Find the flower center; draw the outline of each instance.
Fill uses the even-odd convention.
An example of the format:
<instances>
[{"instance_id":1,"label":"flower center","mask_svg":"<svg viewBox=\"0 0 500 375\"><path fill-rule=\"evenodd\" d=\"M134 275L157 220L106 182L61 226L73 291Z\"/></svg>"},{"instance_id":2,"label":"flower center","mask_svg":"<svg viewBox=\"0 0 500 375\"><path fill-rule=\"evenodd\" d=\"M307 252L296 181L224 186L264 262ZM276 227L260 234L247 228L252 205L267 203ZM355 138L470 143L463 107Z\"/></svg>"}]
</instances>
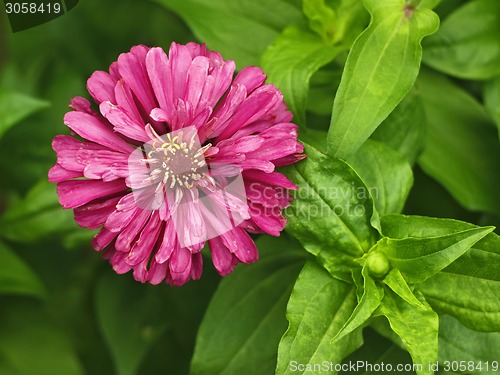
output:
<instances>
[{"instance_id":1,"label":"flower center","mask_svg":"<svg viewBox=\"0 0 500 375\"><path fill-rule=\"evenodd\" d=\"M195 133L191 135L178 131L175 136L168 134L159 139L152 140L152 148L147 154L147 158L143 160L149 164L150 171L150 179L154 181L162 180L163 184L171 188L178 187L184 187L190 189L200 180L204 178L207 167L203 154L211 145L201 147L197 141Z\"/></svg>"}]
</instances>

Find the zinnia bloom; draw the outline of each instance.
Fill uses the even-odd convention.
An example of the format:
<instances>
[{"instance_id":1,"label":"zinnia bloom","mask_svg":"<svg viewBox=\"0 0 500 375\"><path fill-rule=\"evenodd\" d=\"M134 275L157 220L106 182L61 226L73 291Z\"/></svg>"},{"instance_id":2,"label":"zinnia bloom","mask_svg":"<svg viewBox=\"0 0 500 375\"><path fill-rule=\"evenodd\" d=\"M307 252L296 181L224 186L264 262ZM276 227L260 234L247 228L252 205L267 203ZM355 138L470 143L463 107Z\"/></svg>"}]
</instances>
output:
<instances>
[{"instance_id":1,"label":"zinnia bloom","mask_svg":"<svg viewBox=\"0 0 500 375\"><path fill-rule=\"evenodd\" d=\"M303 147L297 140L297 129L278 89L265 82L266 77L259 67L246 67L234 77L235 65L231 60L225 61L219 53L208 51L205 46L192 43L181 45L172 43L168 55L160 48L134 46L129 53L123 53L110 67L109 72L95 71L87 82L87 88L98 108L94 110L91 103L82 97L74 97L63 122L72 130L74 136L58 135L53 139L53 148L57 154L57 162L49 172L49 180L56 183L60 204L67 209L74 209L75 220L82 227L100 230L93 240L93 247L109 260L115 271L121 274L132 270L135 280L157 284L164 280L173 285L182 285L190 279L199 279L202 272L202 249L208 241L215 269L223 276L229 274L237 263L252 263L258 259L258 251L249 233L265 233L278 236L287 223L280 210L286 208L292 198L286 190L298 188L283 175L275 171L275 167L293 163L303 158Z\"/></svg>"}]
</instances>

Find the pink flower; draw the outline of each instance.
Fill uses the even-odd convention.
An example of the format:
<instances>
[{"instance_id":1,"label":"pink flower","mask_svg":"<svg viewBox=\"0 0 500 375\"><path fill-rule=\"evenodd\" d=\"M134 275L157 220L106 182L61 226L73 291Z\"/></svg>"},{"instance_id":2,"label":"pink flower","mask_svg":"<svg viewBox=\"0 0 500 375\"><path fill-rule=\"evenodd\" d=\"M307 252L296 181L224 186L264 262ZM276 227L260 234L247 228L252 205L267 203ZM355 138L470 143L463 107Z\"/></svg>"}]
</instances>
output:
<instances>
[{"instance_id":1,"label":"pink flower","mask_svg":"<svg viewBox=\"0 0 500 375\"><path fill-rule=\"evenodd\" d=\"M237 263L252 263L258 259L258 251L249 233L268 233L277 237L287 223L281 213L292 199L286 190L298 188L283 175L275 171L275 167L293 163L304 158L302 145L297 141L297 129L279 91L272 85L264 83L266 77L259 67L246 67L233 78L235 66L232 60L225 61L219 53L207 51L204 45L192 43L181 45L172 43L168 55L160 48L134 47L110 66L109 72L95 71L87 82L88 91L99 108L98 113L86 99L76 96L69 106L74 110L65 115L64 122L78 137L57 135L52 142L58 160L49 172L49 181L58 183L57 190L60 203L65 209L74 209L75 220L82 227L100 230L93 240L93 247L109 260L116 272L121 274L133 270L135 280L157 284L164 280L173 285L182 285L190 279L199 279L202 272L202 249L208 241L214 266L221 275L229 274Z\"/></svg>"}]
</instances>

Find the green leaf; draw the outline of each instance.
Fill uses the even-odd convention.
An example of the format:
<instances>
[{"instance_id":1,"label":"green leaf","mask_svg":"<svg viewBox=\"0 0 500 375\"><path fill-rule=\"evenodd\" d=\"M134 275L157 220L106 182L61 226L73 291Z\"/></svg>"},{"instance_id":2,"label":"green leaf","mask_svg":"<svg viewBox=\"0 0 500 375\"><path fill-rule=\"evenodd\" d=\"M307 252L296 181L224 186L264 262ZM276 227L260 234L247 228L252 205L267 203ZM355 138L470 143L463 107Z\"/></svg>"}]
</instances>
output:
<instances>
[{"instance_id":1,"label":"green leaf","mask_svg":"<svg viewBox=\"0 0 500 375\"><path fill-rule=\"evenodd\" d=\"M440 317L439 326L439 361L442 367L445 361L454 362L466 361L467 369L467 373L478 375L494 375L498 374L498 365L496 370L491 367L493 361L498 361L498 348L500 348L500 332L485 333L475 331L465 328L458 320L446 315ZM486 362L490 362L487 370L486 366ZM472 362L474 366L470 367ZM481 363L482 367L478 367Z\"/></svg>"},{"instance_id":2,"label":"green leaf","mask_svg":"<svg viewBox=\"0 0 500 375\"><path fill-rule=\"evenodd\" d=\"M150 285L142 285L129 278L120 277L110 274L100 278L95 299L97 317L100 328L112 354L118 375L135 375L139 366L149 350L172 323L168 318L168 309Z\"/></svg>"},{"instance_id":3,"label":"green leaf","mask_svg":"<svg viewBox=\"0 0 500 375\"><path fill-rule=\"evenodd\" d=\"M24 199L14 202L4 213L0 218L0 236L16 242L27 243L32 243L44 238L60 233L75 231L81 231L74 221L72 210L63 210L58 202L58 197L56 193L56 185L43 180L32 187Z\"/></svg>"},{"instance_id":4,"label":"green leaf","mask_svg":"<svg viewBox=\"0 0 500 375\"><path fill-rule=\"evenodd\" d=\"M396 269L392 269L386 276L383 281L393 292L408 303L416 307L422 306L422 304L416 297L413 293L400 271Z\"/></svg>"},{"instance_id":5,"label":"green leaf","mask_svg":"<svg viewBox=\"0 0 500 375\"><path fill-rule=\"evenodd\" d=\"M84 370L78 359L74 349L72 343L62 330L37 303L28 299L2 299L0 303L0 373L7 375L27 375L31 374L44 375L84 375Z\"/></svg>"},{"instance_id":6,"label":"green leaf","mask_svg":"<svg viewBox=\"0 0 500 375\"><path fill-rule=\"evenodd\" d=\"M398 153L382 143L376 141L368 140L348 160L348 162L360 176L364 183L368 186L378 212L381 215L401 212L413 183L413 174L410 166L406 160Z\"/></svg>"},{"instance_id":7,"label":"green leaf","mask_svg":"<svg viewBox=\"0 0 500 375\"><path fill-rule=\"evenodd\" d=\"M490 233L475 244L462 256L456 260L443 270L422 283L416 285L417 289L423 293L426 299L433 308L440 312L449 314L460 320L463 324L472 329L484 331L500 331L500 307L498 303L500 296L500 278L498 272L500 265L500 237L494 233ZM443 236L461 231L478 230L477 226L468 223L447 219L434 219L415 216L389 215L382 218L382 229L384 234L397 238L404 238L411 236L422 238L428 236Z\"/></svg>"},{"instance_id":8,"label":"green leaf","mask_svg":"<svg viewBox=\"0 0 500 375\"><path fill-rule=\"evenodd\" d=\"M262 238L256 241L261 257L258 263L250 267L239 268L221 282L209 306L199 331L190 373L207 375L212 374L223 375L249 373L274 374L278 344L287 327L285 316L286 305L294 282L304 262L304 253L299 244L283 237L277 238Z\"/></svg>"},{"instance_id":9,"label":"green leaf","mask_svg":"<svg viewBox=\"0 0 500 375\"><path fill-rule=\"evenodd\" d=\"M274 84L280 89L289 108L293 112L296 117L295 121L302 125L305 121L305 110L309 88L309 81L312 75L321 67L332 61L335 57L343 48L328 46L317 36L307 31L302 30L295 26L291 26L284 30L266 50L263 55L261 60L263 69L268 76L268 81Z\"/></svg>"},{"instance_id":10,"label":"green leaf","mask_svg":"<svg viewBox=\"0 0 500 375\"><path fill-rule=\"evenodd\" d=\"M307 251L317 256L319 261L337 277L348 282L353 282L348 265L355 266L354 257L360 257L373 246L378 235L377 231L371 226L370 219L374 213L373 203L368 189L353 169L343 161L324 154L310 146L306 146L305 151L308 156L304 161L286 168L285 172L289 178L299 186L295 199L285 213L289 221L286 230L298 239Z\"/></svg>"},{"instance_id":11,"label":"green leaf","mask_svg":"<svg viewBox=\"0 0 500 375\"><path fill-rule=\"evenodd\" d=\"M0 295L5 294L10 294L29 295L44 298L46 297L46 289L33 271L6 245L0 242Z\"/></svg>"},{"instance_id":12,"label":"green leaf","mask_svg":"<svg viewBox=\"0 0 500 375\"><path fill-rule=\"evenodd\" d=\"M365 27L368 22L368 15L361 1L357 0L330 0L326 2L323 0L302 0L303 13L307 17L310 29L316 32L323 40L326 44L333 45L343 45L349 49L354 40Z\"/></svg>"},{"instance_id":13,"label":"green leaf","mask_svg":"<svg viewBox=\"0 0 500 375\"><path fill-rule=\"evenodd\" d=\"M360 327L371 317L373 312L378 308L382 300L384 294L383 289L376 285L375 281L371 277L368 272L368 267L363 267L362 272L363 286L362 295L355 308L348 320L337 335L332 341L337 342L347 335L351 333L356 329Z\"/></svg>"},{"instance_id":14,"label":"green leaf","mask_svg":"<svg viewBox=\"0 0 500 375\"><path fill-rule=\"evenodd\" d=\"M495 121L498 129L499 137L500 139L500 76L487 83L484 89L484 103L488 111Z\"/></svg>"},{"instance_id":15,"label":"green leaf","mask_svg":"<svg viewBox=\"0 0 500 375\"><path fill-rule=\"evenodd\" d=\"M458 8L445 19L437 33L425 41L423 61L434 68L448 74L467 79L487 79L500 74L500 34L500 3L496 0L479 0L469 2Z\"/></svg>"},{"instance_id":16,"label":"green leaf","mask_svg":"<svg viewBox=\"0 0 500 375\"><path fill-rule=\"evenodd\" d=\"M242 0L237 2L230 0L154 0L180 15L190 27L194 34L211 49L220 52L227 59L234 59L239 69L249 65L258 65L260 57L264 50L287 25L301 21L301 11L293 5L292 1L282 0L267 1L263 0Z\"/></svg>"},{"instance_id":17,"label":"green leaf","mask_svg":"<svg viewBox=\"0 0 500 375\"><path fill-rule=\"evenodd\" d=\"M392 265L400 271L408 283L416 283L421 282L436 274L466 252L474 244L493 230L493 227L469 229L451 234L442 236L425 238L414 238L394 239L385 237L378 242L376 246L381 251L388 257Z\"/></svg>"},{"instance_id":18,"label":"green leaf","mask_svg":"<svg viewBox=\"0 0 500 375\"><path fill-rule=\"evenodd\" d=\"M431 375L435 373L428 368L427 364L436 362L438 354L438 315L429 307L425 305L415 306L408 303L392 292L392 291L386 287L382 303L375 313L375 315L382 315L387 318L392 329L403 341L415 364L423 364L422 368L416 371L418 375Z\"/></svg>"},{"instance_id":19,"label":"green leaf","mask_svg":"<svg viewBox=\"0 0 500 375\"><path fill-rule=\"evenodd\" d=\"M417 157L423 149L425 137L425 125L426 123L424 110L422 102L416 89L412 89L391 113L374 132L370 138L384 143L397 151L406 158L411 165L416 161Z\"/></svg>"},{"instance_id":20,"label":"green leaf","mask_svg":"<svg viewBox=\"0 0 500 375\"><path fill-rule=\"evenodd\" d=\"M497 191L500 184L500 175L498 171L498 160L500 160L500 145L495 128L485 110L479 103L464 91L441 75L424 71L419 77L417 84L422 99L427 120L427 128L426 147L418 162L424 171L444 186L462 206L470 210L500 213L500 196Z\"/></svg>"},{"instance_id":21,"label":"green leaf","mask_svg":"<svg viewBox=\"0 0 500 375\"><path fill-rule=\"evenodd\" d=\"M33 113L49 106L48 102L32 98L22 94L12 92L3 88L0 88L0 138L11 127Z\"/></svg>"},{"instance_id":22,"label":"green leaf","mask_svg":"<svg viewBox=\"0 0 500 375\"><path fill-rule=\"evenodd\" d=\"M334 43L335 32L335 28L338 23L338 18L334 10L325 4L325 0L303 0L302 5L303 13L307 18L310 29L317 33L322 38L325 43Z\"/></svg>"},{"instance_id":23,"label":"green leaf","mask_svg":"<svg viewBox=\"0 0 500 375\"><path fill-rule=\"evenodd\" d=\"M415 82L419 69L422 50L420 43L423 38L437 30L439 20L436 14L428 9L409 10L404 0L390 0L382 2L375 0L365 0L365 5L372 17L370 25L356 40L348 57L341 83L334 101L330 130L328 136L328 151L334 156L345 158L354 153L405 96Z\"/></svg>"},{"instance_id":24,"label":"green leaf","mask_svg":"<svg viewBox=\"0 0 500 375\"><path fill-rule=\"evenodd\" d=\"M357 304L355 287L331 277L320 265L313 261L309 261L304 267L293 289L287 308L287 318L289 322L289 327L279 345L276 375L293 374L303 374L305 369L294 368L299 364L315 364L320 363L326 359L334 363L338 363L362 344L362 337L359 329L346 336L333 345L331 341L336 336L354 310Z\"/></svg>"}]
</instances>

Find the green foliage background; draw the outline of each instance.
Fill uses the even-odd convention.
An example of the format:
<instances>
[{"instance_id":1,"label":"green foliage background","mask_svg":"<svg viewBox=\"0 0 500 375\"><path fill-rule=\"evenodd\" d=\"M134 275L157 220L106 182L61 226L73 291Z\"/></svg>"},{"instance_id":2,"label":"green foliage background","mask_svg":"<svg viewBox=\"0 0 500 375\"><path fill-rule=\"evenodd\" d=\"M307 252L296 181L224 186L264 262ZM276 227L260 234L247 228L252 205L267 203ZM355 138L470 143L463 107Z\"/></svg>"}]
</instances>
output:
<instances>
[{"instance_id":1,"label":"green foliage background","mask_svg":"<svg viewBox=\"0 0 500 375\"><path fill-rule=\"evenodd\" d=\"M422 363L426 361L500 361L500 240L491 227L500 224L500 143L500 3L496 0L411 1L399 0L113 0L80 0L80 4L65 16L35 28L14 34L10 31L5 14L1 16L0 59L0 375L159 374L227 374L258 375L290 373L289 362L311 363L365 360L371 363ZM137 43L168 48L171 42L199 41L235 61L239 69L247 65L262 65L270 81L281 89L307 146L308 160L284 171L305 193L287 212L289 224L280 238L259 237L257 241L262 260L252 266L241 266L223 280L207 265L201 280L181 287L140 285L129 275L117 276L89 245L94 232L80 229L73 221L71 212L59 207L54 185L47 183L47 171L56 159L50 143L55 134L68 132L61 121L72 96L87 96L84 83L94 70L104 70L121 54ZM322 195L321 186L349 189L377 187L378 196L340 198ZM382 279L374 276L369 253L382 253L394 268ZM340 217L334 208L359 204L367 215ZM421 3L402 27L403 6ZM457 373L493 374L497 371L474 368ZM325 215L310 218L310 207L321 208Z\"/></svg>"}]
</instances>

